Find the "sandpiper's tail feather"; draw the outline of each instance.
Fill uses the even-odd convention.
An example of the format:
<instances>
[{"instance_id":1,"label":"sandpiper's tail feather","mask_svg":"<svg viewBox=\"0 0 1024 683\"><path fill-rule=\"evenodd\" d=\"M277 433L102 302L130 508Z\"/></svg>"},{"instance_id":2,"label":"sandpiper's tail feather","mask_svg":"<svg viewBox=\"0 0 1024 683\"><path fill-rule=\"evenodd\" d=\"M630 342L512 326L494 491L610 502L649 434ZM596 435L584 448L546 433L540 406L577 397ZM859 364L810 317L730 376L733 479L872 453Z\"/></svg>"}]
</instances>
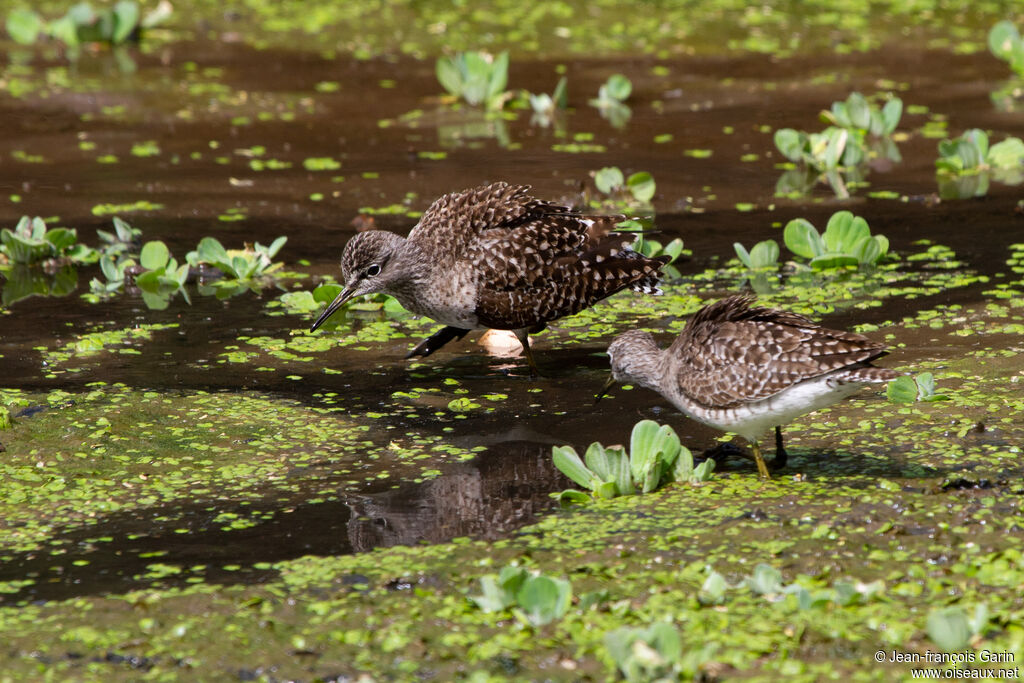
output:
<instances>
[{"instance_id":1,"label":"sandpiper's tail feather","mask_svg":"<svg viewBox=\"0 0 1024 683\"><path fill-rule=\"evenodd\" d=\"M878 367L870 365L865 365L858 367L853 367L835 372L831 376L841 381L850 382L875 383L881 383L888 382L898 377L902 374L889 368Z\"/></svg>"},{"instance_id":2,"label":"sandpiper's tail feather","mask_svg":"<svg viewBox=\"0 0 1024 683\"><path fill-rule=\"evenodd\" d=\"M633 291L649 295L659 296L663 295L663 290L661 289L662 275L660 268L671 261L671 257L666 255L650 258L631 250L626 250L620 254L623 258L644 260L657 262L662 265L657 266L654 274L640 279L631 283L629 288Z\"/></svg>"}]
</instances>

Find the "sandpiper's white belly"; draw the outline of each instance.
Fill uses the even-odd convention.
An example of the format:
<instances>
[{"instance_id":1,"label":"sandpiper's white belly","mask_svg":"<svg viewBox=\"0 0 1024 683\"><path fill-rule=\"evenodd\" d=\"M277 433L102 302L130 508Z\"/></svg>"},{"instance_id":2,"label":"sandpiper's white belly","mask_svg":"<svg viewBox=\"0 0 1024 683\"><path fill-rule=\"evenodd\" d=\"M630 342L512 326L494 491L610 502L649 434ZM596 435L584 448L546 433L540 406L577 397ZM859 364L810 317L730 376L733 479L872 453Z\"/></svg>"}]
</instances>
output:
<instances>
[{"instance_id":1,"label":"sandpiper's white belly","mask_svg":"<svg viewBox=\"0 0 1024 683\"><path fill-rule=\"evenodd\" d=\"M840 380L830 375L813 378L792 386L768 398L727 409L709 409L697 404L677 404L677 408L691 418L721 430L738 434L749 441L757 440L770 428L788 423L799 416L824 408L849 396L867 384L862 382Z\"/></svg>"}]
</instances>

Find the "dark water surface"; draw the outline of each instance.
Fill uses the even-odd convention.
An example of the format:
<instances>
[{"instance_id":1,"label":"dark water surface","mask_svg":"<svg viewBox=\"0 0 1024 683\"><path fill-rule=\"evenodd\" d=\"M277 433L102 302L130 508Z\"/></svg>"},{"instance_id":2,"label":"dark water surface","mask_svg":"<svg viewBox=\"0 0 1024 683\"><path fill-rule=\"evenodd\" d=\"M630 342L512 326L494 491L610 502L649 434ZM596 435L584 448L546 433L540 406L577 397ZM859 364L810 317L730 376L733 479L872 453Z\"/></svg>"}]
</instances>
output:
<instances>
[{"instance_id":1,"label":"dark water surface","mask_svg":"<svg viewBox=\"0 0 1024 683\"><path fill-rule=\"evenodd\" d=\"M775 198L779 161L771 133L781 127L820 131L818 112L851 92L896 91L905 102L944 116L950 138L973 126L994 131L993 140L1024 135L1024 116L994 109L989 96L1007 77L1005 66L986 54L966 55L906 47L843 57L824 55L778 60L763 56L565 61L573 110L565 116L566 135L531 124L528 109L511 120L485 120L476 112L454 112L440 102L432 63L398 59L333 59L201 42L137 56L138 71L124 76L108 59L84 60L72 69L32 62L34 82L64 74L70 84L0 101L0 198L18 194L20 202L0 201L0 225L12 227L22 214L53 216L95 246L94 229L109 229L110 217L93 215L93 206L150 201L163 209L118 214L143 231L143 240L162 239L180 259L206 234L231 247L286 235L285 267L315 276L290 286L310 289L320 275L338 276L337 261L358 215L395 204L420 212L438 195L495 180L531 184L540 197L578 202L593 170L609 165L655 175L657 225L665 239L680 236L693 255L677 264L685 280L733 257L732 243L782 237L778 224L803 215L820 228L838 207L860 214L902 254L923 238L951 247L970 269L992 276L1004 270L1008 245L1024 240L1021 188L993 182L985 198L939 201L934 170L937 140L920 134L928 115L904 113L899 164L876 164L851 200L839 202L824 184L805 200ZM269 315L265 305L282 291L272 288L223 301L194 295L191 306L177 297L166 311L150 310L131 292L97 304L79 297L99 268L82 268L76 292L64 298L29 297L0 310L0 387L80 392L96 380L161 392L257 392L315 407L324 392L336 392L350 419L392 406L391 394L456 379L476 395L493 391L509 395L493 412L452 425L433 420L428 412L386 418L393 431L438 435L465 448L488 447L472 461L441 465L442 476L428 481L356 485L339 475L337 501L313 503L269 491L258 504L267 520L246 530L222 532L209 523L210 501L118 513L85 527L69 526L55 535L72 549L60 559L61 574L4 599L50 599L101 592L120 592L142 585L147 553L162 551L161 562L209 566L198 573L213 581L258 580L262 572L225 572L222 567L468 536L496 538L509 534L552 505L549 494L568 485L550 463L551 444L622 443L638 418L669 419L694 451L712 444L715 432L685 421L650 391L620 392L612 406L591 403L608 369L602 353L611 335L566 345L562 333L541 337L536 349L545 377L530 381L521 361L489 354L469 340L454 343L412 370L403 357L415 338L337 349L318 357L339 375L308 368L300 381L242 364L210 362L240 335L282 337L309 325L312 315ZM139 347L140 355L113 356L49 378L39 348L55 348L96 327L119 329L144 323L176 323ZM891 321L938 304L984 302L980 284L926 297L886 299L877 307L818 316L834 328ZM632 120L617 131L585 102L616 71L633 79ZM510 87L549 92L557 79L553 61L513 61ZM8 554L0 580L49 576L55 558L29 552ZM890 364L903 369L951 352L930 347L928 331L909 333ZM402 213L377 213L376 226L406 233L417 220ZM303 159L330 156L342 163L337 171L306 171ZM574 141L605 146L604 152L567 153L551 146ZM287 169L253 171L252 158L291 162ZM133 144L156 140L159 156L133 157ZM44 157L43 164L16 161L17 150ZM678 331L681 319L654 320L655 327ZM387 443L388 430L373 426L369 439ZM873 190L891 190L903 199L868 198ZM244 221L218 221L230 209L243 211ZM86 541L102 534L119 540L96 547ZM220 500L217 511L232 511L232 501ZM711 150L710 157L687 155L687 150ZM106 154L116 155L118 163L97 163Z\"/></svg>"}]
</instances>

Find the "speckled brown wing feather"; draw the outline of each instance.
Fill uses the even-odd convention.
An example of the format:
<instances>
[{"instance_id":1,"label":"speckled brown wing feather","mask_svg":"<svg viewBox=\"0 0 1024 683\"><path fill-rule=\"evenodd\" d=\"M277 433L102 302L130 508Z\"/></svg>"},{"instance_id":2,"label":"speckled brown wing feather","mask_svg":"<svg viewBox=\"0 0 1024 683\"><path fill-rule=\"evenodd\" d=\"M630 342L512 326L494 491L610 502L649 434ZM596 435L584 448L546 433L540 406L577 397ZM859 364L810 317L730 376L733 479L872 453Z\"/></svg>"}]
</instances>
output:
<instances>
[{"instance_id":1,"label":"speckled brown wing feather","mask_svg":"<svg viewBox=\"0 0 1024 683\"><path fill-rule=\"evenodd\" d=\"M529 194L529 187L500 182L447 194L439 198L430 206L410 233L408 239L439 260L440 265L452 265L458 260L465 257L468 248L476 242L485 231L498 229L513 230L542 216L570 213L568 207L536 199Z\"/></svg>"},{"instance_id":2,"label":"speckled brown wing feather","mask_svg":"<svg viewBox=\"0 0 1024 683\"><path fill-rule=\"evenodd\" d=\"M694 315L671 347L669 354L675 364L670 373L676 378L679 389L709 407L725 408L766 398L802 381L845 368L850 369L844 379L854 382L863 367L866 382L872 370L895 376L894 372L864 365L886 353L885 346L858 334L824 328L805 317L794 313L761 307L750 308L753 296L739 294L711 304Z\"/></svg>"},{"instance_id":3,"label":"speckled brown wing feather","mask_svg":"<svg viewBox=\"0 0 1024 683\"><path fill-rule=\"evenodd\" d=\"M493 327L514 329L545 322L576 313L621 290L629 287L648 292L656 292L661 268L668 258L650 259L630 250L627 246L634 240L634 235L614 233L614 227L621 217L587 216L571 213L533 215L528 222L511 229L487 230L467 249L466 264L473 264L479 274L479 284L476 313L481 323Z\"/></svg>"},{"instance_id":4,"label":"speckled brown wing feather","mask_svg":"<svg viewBox=\"0 0 1024 683\"><path fill-rule=\"evenodd\" d=\"M474 312L481 324L502 329L530 327L575 313L629 286L645 292L656 292L660 269L667 258L649 259L628 249L635 236L614 231L622 216L586 216L565 207L529 196L528 187L496 183L441 197L428 210L408 237L437 258L440 266L474 274L477 305Z\"/></svg>"},{"instance_id":5,"label":"speckled brown wing feather","mask_svg":"<svg viewBox=\"0 0 1024 683\"><path fill-rule=\"evenodd\" d=\"M486 286L479 291L475 313L482 325L502 329L514 329L534 326L576 313L613 294L641 281L656 282L662 261L637 258L633 259L618 259L593 266L581 265L576 269L578 276L570 277L555 269L549 269L549 278L539 278L533 283L510 289L498 289Z\"/></svg>"}]
</instances>

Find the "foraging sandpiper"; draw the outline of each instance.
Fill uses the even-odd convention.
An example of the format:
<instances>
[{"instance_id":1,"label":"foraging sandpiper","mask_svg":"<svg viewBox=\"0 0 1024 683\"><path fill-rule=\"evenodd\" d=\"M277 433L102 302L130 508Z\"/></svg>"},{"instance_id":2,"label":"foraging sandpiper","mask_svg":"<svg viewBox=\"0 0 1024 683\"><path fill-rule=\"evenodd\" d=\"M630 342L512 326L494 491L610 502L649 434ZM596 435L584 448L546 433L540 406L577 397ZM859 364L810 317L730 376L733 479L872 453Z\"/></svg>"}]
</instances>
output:
<instances>
[{"instance_id":1,"label":"foraging sandpiper","mask_svg":"<svg viewBox=\"0 0 1024 683\"><path fill-rule=\"evenodd\" d=\"M529 196L529 187L496 183L442 196L432 204L406 238L387 231L375 230L358 233L347 243L342 258L344 289L310 327L315 330L352 297L380 292L392 295L408 310L443 323L446 327L419 343L407 356L428 356L452 339L461 339L470 329L512 329L522 344L532 374L538 373L526 335L544 329L546 323L578 312L627 287L641 292L658 294L659 271L669 257L648 258L628 248L636 235L614 231L622 216L585 216L566 207Z\"/></svg>"},{"instance_id":2,"label":"foraging sandpiper","mask_svg":"<svg viewBox=\"0 0 1024 683\"><path fill-rule=\"evenodd\" d=\"M669 349L660 350L651 334L636 329L619 335L608 348L612 371L604 392L616 381L630 381L659 392L688 417L715 428L740 435L750 443L761 479L769 478L769 470L762 457L758 440L768 428L775 426L777 451L773 466L783 467L787 458L782 442L781 426L799 416L826 407L850 395L867 384L885 382L900 375L893 370L872 366L870 362L888 353L884 345L858 334L824 328L804 316L776 309L751 306L753 295L734 295L704 307L691 318Z\"/></svg>"}]
</instances>

